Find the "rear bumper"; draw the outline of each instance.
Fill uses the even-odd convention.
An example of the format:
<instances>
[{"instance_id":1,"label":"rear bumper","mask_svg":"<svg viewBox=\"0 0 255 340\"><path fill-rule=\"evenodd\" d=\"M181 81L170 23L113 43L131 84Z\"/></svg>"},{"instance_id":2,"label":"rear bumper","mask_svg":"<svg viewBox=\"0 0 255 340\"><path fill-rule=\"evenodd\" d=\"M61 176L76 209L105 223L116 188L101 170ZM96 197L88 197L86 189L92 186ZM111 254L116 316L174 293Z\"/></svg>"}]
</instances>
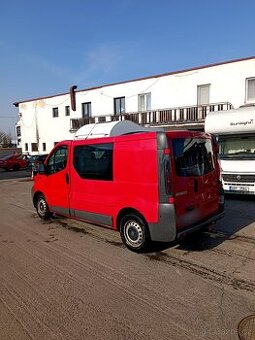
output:
<instances>
[{"instance_id":1,"label":"rear bumper","mask_svg":"<svg viewBox=\"0 0 255 340\"><path fill-rule=\"evenodd\" d=\"M161 203L159 206L159 213L158 222L156 223L148 223L149 230L151 239L152 241L165 242L171 242L175 240L176 238L176 228L175 213L175 209L174 204L165 203Z\"/></svg>"},{"instance_id":2,"label":"rear bumper","mask_svg":"<svg viewBox=\"0 0 255 340\"><path fill-rule=\"evenodd\" d=\"M159 204L159 219L157 223L148 223L150 235L152 241L165 242L172 242L176 240L184 237L189 234L206 226L214 223L220 219L224 216L224 202L221 206L220 210L215 214L196 224L188 226L186 229L177 230L176 226L175 213L175 209L174 204L169 204Z\"/></svg>"},{"instance_id":3,"label":"rear bumper","mask_svg":"<svg viewBox=\"0 0 255 340\"><path fill-rule=\"evenodd\" d=\"M205 220L197 224L181 230L177 232L177 239L181 239L190 234L207 226L211 224L213 224L220 219L224 217L224 211L221 211L216 214Z\"/></svg>"}]
</instances>

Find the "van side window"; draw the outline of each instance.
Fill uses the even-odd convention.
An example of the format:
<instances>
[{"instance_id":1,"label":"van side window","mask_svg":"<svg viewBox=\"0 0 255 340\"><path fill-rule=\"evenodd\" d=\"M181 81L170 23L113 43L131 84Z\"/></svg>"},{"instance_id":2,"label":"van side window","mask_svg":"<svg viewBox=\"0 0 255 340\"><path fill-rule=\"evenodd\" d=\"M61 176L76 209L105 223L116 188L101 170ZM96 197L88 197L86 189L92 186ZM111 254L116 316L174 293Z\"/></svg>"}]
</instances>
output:
<instances>
[{"instance_id":1,"label":"van side window","mask_svg":"<svg viewBox=\"0 0 255 340\"><path fill-rule=\"evenodd\" d=\"M74 155L73 164L76 171L80 177L85 179L106 180L113 180L113 168L112 164L113 152L113 143L106 143L104 144L82 145L74 148Z\"/></svg>"},{"instance_id":2,"label":"van side window","mask_svg":"<svg viewBox=\"0 0 255 340\"><path fill-rule=\"evenodd\" d=\"M62 170L66 167L68 151L67 153L67 148L66 146L62 146L58 148L54 151L54 152L49 158L47 162L47 169L49 174L57 173L58 172Z\"/></svg>"},{"instance_id":3,"label":"van side window","mask_svg":"<svg viewBox=\"0 0 255 340\"><path fill-rule=\"evenodd\" d=\"M177 175L182 177L197 176L202 176L214 170L213 158L213 154L211 141L208 139L179 138L173 140L174 157L175 161L175 167Z\"/></svg>"}]
</instances>

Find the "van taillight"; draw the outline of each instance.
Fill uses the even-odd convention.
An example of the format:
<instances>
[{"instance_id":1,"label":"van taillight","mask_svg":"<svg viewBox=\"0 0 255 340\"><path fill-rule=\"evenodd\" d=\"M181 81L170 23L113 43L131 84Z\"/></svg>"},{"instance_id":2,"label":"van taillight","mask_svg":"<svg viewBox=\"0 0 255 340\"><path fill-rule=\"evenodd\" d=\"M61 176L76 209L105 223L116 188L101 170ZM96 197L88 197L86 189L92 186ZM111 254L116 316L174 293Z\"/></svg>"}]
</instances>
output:
<instances>
[{"instance_id":1,"label":"van taillight","mask_svg":"<svg viewBox=\"0 0 255 340\"><path fill-rule=\"evenodd\" d=\"M170 204L174 204L174 197L169 197L168 201Z\"/></svg>"}]
</instances>

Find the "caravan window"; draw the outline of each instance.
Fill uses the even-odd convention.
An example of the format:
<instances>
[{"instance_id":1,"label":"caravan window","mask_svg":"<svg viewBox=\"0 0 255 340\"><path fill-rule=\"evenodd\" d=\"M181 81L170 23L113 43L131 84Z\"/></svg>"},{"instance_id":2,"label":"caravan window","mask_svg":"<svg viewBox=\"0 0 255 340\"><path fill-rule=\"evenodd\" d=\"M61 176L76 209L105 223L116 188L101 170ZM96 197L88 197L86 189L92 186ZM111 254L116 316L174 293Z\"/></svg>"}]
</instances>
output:
<instances>
[{"instance_id":1,"label":"caravan window","mask_svg":"<svg viewBox=\"0 0 255 340\"><path fill-rule=\"evenodd\" d=\"M225 136L227 137L220 137L219 141L220 145L220 158L240 158L238 159L245 158L251 158L255 159L255 136L241 136L231 137Z\"/></svg>"},{"instance_id":2,"label":"caravan window","mask_svg":"<svg viewBox=\"0 0 255 340\"><path fill-rule=\"evenodd\" d=\"M105 144L82 145L75 147L74 151L74 155L73 164L76 171L80 177L85 179L106 180L113 180L113 168L112 164L113 152L113 143L107 143Z\"/></svg>"},{"instance_id":3,"label":"caravan window","mask_svg":"<svg viewBox=\"0 0 255 340\"><path fill-rule=\"evenodd\" d=\"M213 158L213 154L211 140L206 139L180 138L178 139L174 139L173 142L175 165L176 172L178 176L186 177L193 176L202 176L210 172L214 169Z\"/></svg>"}]
</instances>

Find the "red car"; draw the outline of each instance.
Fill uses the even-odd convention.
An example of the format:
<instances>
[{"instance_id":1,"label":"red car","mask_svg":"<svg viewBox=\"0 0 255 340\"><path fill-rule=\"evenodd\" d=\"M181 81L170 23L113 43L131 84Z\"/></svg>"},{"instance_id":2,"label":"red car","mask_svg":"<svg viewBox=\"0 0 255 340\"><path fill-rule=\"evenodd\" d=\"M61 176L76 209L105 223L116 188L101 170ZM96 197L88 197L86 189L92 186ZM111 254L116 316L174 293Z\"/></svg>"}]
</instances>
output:
<instances>
[{"instance_id":1,"label":"red car","mask_svg":"<svg viewBox=\"0 0 255 340\"><path fill-rule=\"evenodd\" d=\"M19 154L10 154L0 159L0 168L1 168L7 171L11 170L15 170L16 171L21 169L25 169L28 165L28 160L23 155Z\"/></svg>"}]
</instances>

